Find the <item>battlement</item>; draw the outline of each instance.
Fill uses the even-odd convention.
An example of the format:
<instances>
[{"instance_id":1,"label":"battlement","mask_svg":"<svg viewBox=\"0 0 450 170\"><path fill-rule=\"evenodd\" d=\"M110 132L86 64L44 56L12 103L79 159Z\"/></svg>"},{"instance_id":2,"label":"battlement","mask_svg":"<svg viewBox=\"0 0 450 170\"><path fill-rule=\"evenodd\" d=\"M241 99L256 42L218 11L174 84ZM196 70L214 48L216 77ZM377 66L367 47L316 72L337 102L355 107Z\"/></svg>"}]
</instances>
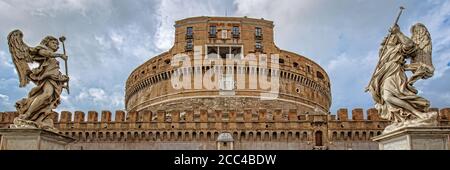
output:
<instances>
[{"instance_id":1,"label":"battlement","mask_svg":"<svg viewBox=\"0 0 450 170\"><path fill-rule=\"evenodd\" d=\"M76 111L72 113L68 111L63 111L59 114L55 112L53 116L54 123L64 129L70 126L70 128L99 128L93 124L101 124L110 128L115 127L132 128L137 128L136 124L148 126L140 126L140 128L147 127L151 127L151 124L166 123L255 123L299 123L323 121L321 122L346 123L356 122L360 123L380 122L386 122L380 118L375 108L367 109L365 117L363 108L356 108L351 111L351 120L349 117L349 113L348 109L339 109L335 115L309 114L299 113L296 109L286 110L281 109L265 110L267 109L255 110L248 109L242 110L172 110L168 111L162 110L154 111L126 112L118 109L114 114L110 111L101 111L100 113L96 111L88 111L87 113L80 111ZM0 125L11 124L14 118L19 115L15 112L0 112ZM450 115L450 108L444 108L439 110L438 108L430 108L431 111L439 112L439 121L449 121ZM130 125L127 127L119 124ZM110 126L105 125L110 124Z\"/></svg>"},{"instance_id":2,"label":"battlement","mask_svg":"<svg viewBox=\"0 0 450 170\"><path fill-rule=\"evenodd\" d=\"M267 109L255 110L248 109L240 110L168 110L129 112L119 110L114 112L108 111L90 111L86 113L79 111L71 112L63 111L59 114L55 112L53 116L55 127L59 129L60 133L77 139L76 145L93 149L98 149L100 143L107 149L116 149L120 146L138 147L143 142L154 142L156 148L167 147L156 143L171 143L179 141L187 142L196 145L200 142L207 146L216 140L219 134L226 132L232 134L233 138L241 143L243 148L262 147L265 142L285 143L293 142L306 149L316 146L321 146L318 142L328 147L336 149L346 149L350 143L354 147L366 149L371 145L376 150L376 144L370 139L375 136L380 135L389 122L380 118L376 110L372 108L367 110L357 108L352 110L350 120L348 109L339 109L335 115L319 114L305 114L293 109L289 110L277 109L265 110ZM7 128L18 115L14 112L0 112L0 127ZM443 126L449 126L450 108L437 109L437 108L430 109L439 112L439 123ZM127 143L129 145L118 145L117 142ZM143 148L154 146L142 144ZM276 144L272 146L284 148ZM258 142L262 145L255 146ZM317 141L319 137L323 141Z\"/></svg>"}]
</instances>

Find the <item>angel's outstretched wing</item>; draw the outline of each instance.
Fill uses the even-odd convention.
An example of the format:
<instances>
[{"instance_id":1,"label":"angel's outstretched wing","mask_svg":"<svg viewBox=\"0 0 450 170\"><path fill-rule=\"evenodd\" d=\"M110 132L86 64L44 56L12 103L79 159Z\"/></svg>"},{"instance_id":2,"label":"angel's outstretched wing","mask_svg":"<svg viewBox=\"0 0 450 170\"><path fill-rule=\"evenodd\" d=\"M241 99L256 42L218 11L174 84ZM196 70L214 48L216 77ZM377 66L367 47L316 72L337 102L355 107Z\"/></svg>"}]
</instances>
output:
<instances>
[{"instance_id":1,"label":"angel's outstretched wing","mask_svg":"<svg viewBox=\"0 0 450 170\"><path fill-rule=\"evenodd\" d=\"M19 30L13 30L8 36L8 43L13 62L16 68L17 72L19 76L19 80L20 82L19 87L23 87L27 85L28 84L30 80L28 76L30 72L30 67L29 69L28 63L32 62L32 57L30 53L31 48L23 42L23 33Z\"/></svg>"},{"instance_id":2,"label":"angel's outstretched wing","mask_svg":"<svg viewBox=\"0 0 450 170\"><path fill-rule=\"evenodd\" d=\"M411 63L422 63L427 65L428 66L433 67L432 60L432 43L430 34L427 28L422 24L421 23L417 23L411 27L411 31L412 35L411 39L413 40L417 47L416 55L413 57Z\"/></svg>"}]
</instances>

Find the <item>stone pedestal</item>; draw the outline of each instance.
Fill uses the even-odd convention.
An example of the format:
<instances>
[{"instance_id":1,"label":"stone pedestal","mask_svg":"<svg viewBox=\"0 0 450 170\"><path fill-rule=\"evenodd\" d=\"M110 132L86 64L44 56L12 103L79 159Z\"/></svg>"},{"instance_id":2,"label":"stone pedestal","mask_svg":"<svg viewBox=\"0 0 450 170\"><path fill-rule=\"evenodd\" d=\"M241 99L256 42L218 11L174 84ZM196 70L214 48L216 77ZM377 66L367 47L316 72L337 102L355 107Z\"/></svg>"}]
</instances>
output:
<instances>
[{"instance_id":1,"label":"stone pedestal","mask_svg":"<svg viewBox=\"0 0 450 170\"><path fill-rule=\"evenodd\" d=\"M379 149L382 150L449 150L450 146L449 139L450 141L450 127L406 127L384 134L374 137L373 140L379 143Z\"/></svg>"},{"instance_id":2,"label":"stone pedestal","mask_svg":"<svg viewBox=\"0 0 450 170\"><path fill-rule=\"evenodd\" d=\"M68 144L74 141L75 139L53 132L40 129L0 129L0 150L64 150L68 149Z\"/></svg>"}]
</instances>

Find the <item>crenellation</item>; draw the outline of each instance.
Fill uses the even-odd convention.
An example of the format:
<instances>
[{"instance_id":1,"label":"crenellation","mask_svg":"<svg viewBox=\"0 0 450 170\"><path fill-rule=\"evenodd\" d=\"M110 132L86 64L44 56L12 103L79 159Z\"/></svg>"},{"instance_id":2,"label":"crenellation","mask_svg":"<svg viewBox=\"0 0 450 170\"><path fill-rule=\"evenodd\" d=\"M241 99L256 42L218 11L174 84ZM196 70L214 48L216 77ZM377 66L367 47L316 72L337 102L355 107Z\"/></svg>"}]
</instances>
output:
<instances>
[{"instance_id":1,"label":"crenellation","mask_svg":"<svg viewBox=\"0 0 450 170\"><path fill-rule=\"evenodd\" d=\"M98 122L98 112L94 111L88 111L88 123L91 123Z\"/></svg>"},{"instance_id":2,"label":"crenellation","mask_svg":"<svg viewBox=\"0 0 450 170\"><path fill-rule=\"evenodd\" d=\"M328 120L335 121L336 119L336 115L328 115Z\"/></svg>"},{"instance_id":3,"label":"crenellation","mask_svg":"<svg viewBox=\"0 0 450 170\"><path fill-rule=\"evenodd\" d=\"M342 108L338 110L337 113L337 120L343 121L347 121L348 119L348 109Z\"/></svg>"},{"instance_id":4,"label":"crenellation","mask_svg":"<svg viewBox=\"0 0 450 170\"><path fill-rule=\"evenodd\" d=\"M323 131L323 142L363 142L370 143L372 138L380 134L390 122L380 119L376 109L367 109L367 120L362 118L363 109L357 108L352 110L352 120L346 119L336 119L336 116L345 117L347 109L340 109L337 115L309 114L303 114L297 115L297 110L284 110L275 108L270 110L262 109L255 111L249 109L237 110L207 110L203 109L182 111L176 110L167 111L163 110L157 111L156 120L152 121L152 111L127 112L116 111L116 120L111 121L111 111L101 111L101 120L98 120L98 113L94 111L89 111L85 122L85 113L78 111L74 112L73 129L72 127L71 112L62 111L58 124L62 133L77 139L77 144L86 145L104 142L132 142L175 141L194 142L198 141L207 142L214 141L221 132L227 132L232 133L236 140L242 142L252 142L297 141L314 145L316 131ZM449 108L440 109L441 122L448 122ZM15 117L8 117L7 122L3 121L6 113L0 112L1 122L5 124L12 122ZM199 113L199 121L194 121L193 112ZM222 113L229 114L227 122ZM274 115L271 121L268 116L269 112ZM8 112L7 115L16 115L15 112ZM238 121L239 113L244 121ZM256 115L258 119L251 119ZM287 119L282 117L287 114Z\"/></svg>"},{"instance_id":5,"label":"crenellation","mask_svg":"<svg viewBox=\"0 0 450 170\"><path fill-rule=\"evenodd\" d=\"M81 111L75 111L74 122L77 123L84 123L85 121L85 113Z\"/></svg>"},{"instance_id":6,"label":"crenellation","mask_svg":"<svg viewBox=\"0 0 450 170\"><path fill-rule=\"evenodd\" d=\"M4 112L5 114L5 120L4 118L5 122L13 122L14 118L18 116L19 115L15 112Z\"/></svg>"},{"instance_id":7,"label":"crenellation","mask_svg":"<svg viewBox=\"0 0 450 170\"><path fill-rule=\"evenodd\" d=\"M132 112L128 112L126 116L126 122L130 123L134 123L138 121L138 112L134 111L130 111Z\"/></svg>"},{"instance_id":8,"label":"crenellation","mask_svg":"<svg viewBox=\"0 0 450 170\"><path fill-rule=\"evenodd\" d=\"M5 117L6 117L6 113L2 112L0 112L0 123L5 123L6 122Z\"/></svg>"},{"instance_id":9,"label":"crenellation","mask_svg":"<svg viewBox=\"0 0 450 170\"><path fill-rule=\"evenodd\" d=\"M449 121L450 119L450 108L444 108L440 110L439 115L441 120L445 120Z\"/></svg>"},{"instance_id":10,"label":"crenellation","mask_svg":"<svg viewBox=\"0 0 450 170\"><path fill-rule=\"evenodd\" d=\"M139 116L137 111L130 111L132 112L128 112L127 116L127 120L126 121L128 124L128 128L130 129L134 129L141 128L141 126L136 123L139 121Z\"/></svg>"},{"instance_id":11,"label":"crenellation","mask_svg":"<svg viewBox=\"0 0 450 170\"><path fill-rule=\"evenodd\" d=\"M116 123L119 122L124 122L125 120L125 112L121 110L117 110L115 113L115 119L114 119Z\"/></svg>"},{"instance_id":12,"label":"crenellation","mask_svg":"<svg viewBox=\"0 0 450 170\"><path fill-rule=\"evenodd\" d=\"M152 112L148 110L143 110L138 113L141 118L140 118L142 121L142 127L143 129L147 129L151 128L152 116Z\"/></svg>"},{"instance_id":13,"label":"crenellation","mask_svg":"<svg viewBox=\"0 0 450 170\"><path fill-rule=\"evenodd\" d=\"M126 112L120 110L116 111L116 120L111 120L111 112L105 110L101 111L101 116L99 121L98 111L89 111L85 119L85 113L81 111L75 111L73 120L71 119L72 113L68 111L62 111L61 114L55 113L51 115L56 119L56 118L60 117L59 121L55 121L55 123L64 124L75 123L82 124L86 123L90 124L103 123L121 123L125 124L136 123L179 123L183 122L196 123L205 123L209 122L222 123L243 123L247 122L260 123L300 123L299 121L319 121L323 122L328 121L346 126L346 124L358 125L362 124L367 127L372 127L381 122L384 123L389 121L381 119L376 109L372 108L367 110L367 119L364 119L362 115L364 110L360 108L352 109L352 119L348 119L340 120L335 118L340 116L345 118L347 109L339 109L338 115L306 114L300 114L296 115L296 110L290 110L274 109L268 110L264 109L260 109L255 112L249 108L242 111L230 110L207 110L203 109L197 110L186 110L182 112L178 110L169 110L171 111L158 110L155 115L156 119L152 119L153 112L149 111L137 111ZM0 123L8 123L12 122L14 118L18 116L15 112L0 112ZM441 121L447 121L450 108L444 108L439 111ZM194 119L194 113L197 113L197 120ZM239 114L243 120L238 121ZM436 108L432 108L435 110L440 110Z\"/></svg>"},{"instance_id":14,"label":"crenellation","mask_svg":"<svg viewBox=\"0 0 450 170\"><path fill-rule=\"evenodd\" d=\"M51 116L53 123L57 123L59 120L59 113L53 111L51 114L52 115L48 115Z\"/></svg>"},{"instance_id":15,"label":"crenellation","mask_svg":"<svg viewBox=\"0 0 450 170\"><path fill-rule=\"evenodd\" d=\"M377 121L381 120L380 116L378 112L379 111L374 108L371 108L367 110L367 120L376 121Z\"/></svg>"},{"instance_id":16,"label":"crenellation","mask_svg":"<svg viewBox=\"0 0 450 170\"><path fill-rule=\"evenodd\" d=\"M352 112L352 120L364 120L363 113L363 109L361 108L355 108L357 109L353 109Z\"/></svg>"},{"instance_id":17,"label":"crenellation","mask_svg":"<svg viewBox=\"0 0 450 170\"><path fill-rule=\"evenodd\" d=\"M101 122L104 123L110 123L111 121L111 113L112 112L108 111L105 110L101 112Z\"/></svg>"},{"instance_id":18,"label":"crenellation","mask_svg":"<svg viewBox=\"0 0 450 170\"><path fill-rule=\"evenodd\" d=\"M69 123L72 122L72 113L68 111L63 111L61 112L60 121L58 122L65 124L65 123Z\"/></svg>"}]
</instances>

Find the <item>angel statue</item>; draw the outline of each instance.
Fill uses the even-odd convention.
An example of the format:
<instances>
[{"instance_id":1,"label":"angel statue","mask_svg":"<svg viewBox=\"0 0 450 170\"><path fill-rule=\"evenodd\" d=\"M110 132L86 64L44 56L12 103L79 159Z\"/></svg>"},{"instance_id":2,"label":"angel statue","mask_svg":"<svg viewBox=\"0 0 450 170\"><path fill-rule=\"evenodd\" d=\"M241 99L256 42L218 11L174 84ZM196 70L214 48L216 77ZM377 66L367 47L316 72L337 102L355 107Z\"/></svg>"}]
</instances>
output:
<instances>
[{"instance_id":1,"label":"angel statue","mask_svg":"<svg viewBox=\"0 0 450 170\"><path fill-rule=\"evenodd\" d=\"M52 109L55 109L60 103L60 96L64 87L68 90L67 85L69 78L67 75L63 75L60 71L59 63L56 58L61 58L67 62L68 56L65 54L56 53L59 48L59 40L52 36L48 36L43 39L37 47L30 47L23 42L23 33L19 30L13 30L8 36L8 43L13 62L14 62L19 78L19 87L25 87L31 80L37 87L32 88L27 97L17 101L15 106L19 116L14 119L14 124L10 125L11 128L37 128L57 132L57 129L54 128L53 121L51 116L53 112ZM29 63L37 63L38 67L30 69Z\"/></svg>"},{"instance_id":2,"label":"angel statue","mask_svg":"<svg viewBox=\"0 0 450 170\"><path fill-rule=\"evenodd\" d=\"M379 55L379 61L371 80L367 89L372 95L375 105L382 118L393 121L391 125L387 126L383 133L387 133L400 128L405 127L437 126L437 112L429 112L430 102L417 94L418 92L413 85L418 79L427 79L433 76L434 70L432 63L432 46L430 34L425 26L421 23L417 23L411 27L411 31L412 37L410 38L404 35L396 23L391 29L388 36L383 40ZM405 71L411 71L412 75L408 78ZM410 63L407 63L407 59L410 59Z\"/></svg>"}]
</instances>

